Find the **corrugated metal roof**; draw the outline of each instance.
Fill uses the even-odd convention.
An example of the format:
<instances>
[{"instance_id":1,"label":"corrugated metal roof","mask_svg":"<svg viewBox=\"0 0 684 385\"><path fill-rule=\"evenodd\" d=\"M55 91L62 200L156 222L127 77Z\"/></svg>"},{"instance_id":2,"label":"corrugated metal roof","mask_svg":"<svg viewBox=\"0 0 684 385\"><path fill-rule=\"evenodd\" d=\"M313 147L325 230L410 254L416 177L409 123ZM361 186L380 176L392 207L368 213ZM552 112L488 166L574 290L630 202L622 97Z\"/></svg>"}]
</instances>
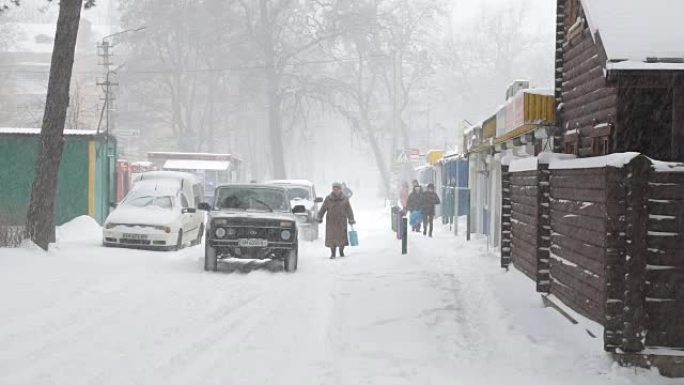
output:
<instances>
[{"instance_id":1,"label":"corrugated metal roof","mask_svg":"<svg viewBox=\"0 0 684 385\"><path fill-rule=\"evenodd\" d=\"M38 128L20 128L6 127L4 128L0 128L0 135L39 135L42 129ZM96 130L68 130L64 130L64 136L94 136L98 134Z\"/></svg>"}]
</instances>

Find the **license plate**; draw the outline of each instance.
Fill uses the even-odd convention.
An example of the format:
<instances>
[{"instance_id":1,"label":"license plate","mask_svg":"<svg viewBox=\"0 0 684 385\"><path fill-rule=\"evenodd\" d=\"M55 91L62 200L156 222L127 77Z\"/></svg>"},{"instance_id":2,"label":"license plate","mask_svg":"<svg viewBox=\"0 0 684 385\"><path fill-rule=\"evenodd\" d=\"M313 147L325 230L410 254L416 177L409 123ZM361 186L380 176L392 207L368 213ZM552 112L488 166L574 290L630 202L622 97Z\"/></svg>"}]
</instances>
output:
<instances>
[{"instance_id":1,"label":"license plate","mask_svg":"<svg viewBox=\"0 0 684 385\"><path fill-rule=\"evenodd\" d=\"M136 234L124 233L122 236L122 238L129 239L141 240L145 240L149 237L147 235L143 234Z\"/></svg>"},{"instance_id":2,"label":"license plate","mask_svg":"<svg viewBox=\"0 0 684 385\"><path fill-rule=\"evenodd\" d=\"M268 246L268 241L264 239L239 239L238 242L238 246L243 247L264 247Z\"/></svg>"}]
</instances>

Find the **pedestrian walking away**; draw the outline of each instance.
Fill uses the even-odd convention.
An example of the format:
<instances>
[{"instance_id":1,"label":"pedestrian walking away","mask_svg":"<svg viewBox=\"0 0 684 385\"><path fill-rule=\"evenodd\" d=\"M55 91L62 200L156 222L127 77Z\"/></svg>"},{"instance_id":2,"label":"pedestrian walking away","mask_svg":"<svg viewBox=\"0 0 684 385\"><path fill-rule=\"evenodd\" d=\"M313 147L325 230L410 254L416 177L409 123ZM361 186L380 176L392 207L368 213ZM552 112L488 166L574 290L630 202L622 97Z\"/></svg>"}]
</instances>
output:
<instances>
[{"instance_id":1,"label":"pedestrian walking away","mask_svg":"<svg viewBox=\"0 0 684 385\"><path fill-rule=\"evenodd\" d=\"M430 183L427 187L427 190L423 193L421 201L421 210L423 214L423 234L432 237L434 217L436 212L435 206L441 203L439 197L435 191L434 184Z\"/></svg>"},{"instance_id":2,"label":"pedestrian walking away","mask_svg":"<svg viewBox=\"0 0 684 385\"><path fill-rule=\"evenodd\" d=\"M407 208L411 213L410 220L413 232L419 232L421 227L422 217L423 216L421 211L422 205L422 194L423 196L422 188L417 183L417 181L414 181L413 191L409 194L407 204Z\"/></svg>"},{"instance_id":3,"label":"pedestrian walking away","mask_svg":"<svg viewBox=\"0 0 684 385\"><path fill-rule=\"evenodd\" d=\"M342 182L341 187L342 187L342 191L345 197L349 199L353 196L353 191L347 186L346 182Z\"/></svg>"},{"instance_id":4,"label":"pedestrian walking away","mask_svg":"<svg viewBox=\"0 0 684 385\"><path fill-rule=\"evenodd\" d=\"M354 214L349 199L344 195L342 183L334 183L332 193L326 197L318 213L318 222L322 223L324 215L326 219L326 231L325 244L331 251L330 259L335 259L338 247L340 257L344 257L344 249L349 243L347 225L355 225Z\"/></svg>"}]
</instances>

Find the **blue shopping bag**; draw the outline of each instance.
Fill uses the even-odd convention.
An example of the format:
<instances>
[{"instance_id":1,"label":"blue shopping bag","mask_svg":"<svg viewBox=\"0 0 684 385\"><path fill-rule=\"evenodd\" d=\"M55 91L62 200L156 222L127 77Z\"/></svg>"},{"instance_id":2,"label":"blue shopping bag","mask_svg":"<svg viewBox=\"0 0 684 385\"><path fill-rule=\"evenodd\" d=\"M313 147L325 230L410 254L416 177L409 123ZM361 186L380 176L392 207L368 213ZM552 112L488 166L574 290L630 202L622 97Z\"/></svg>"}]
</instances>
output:
<instances>
[{"instance_id":1,"label":"blue shopping bag","mask_svg":"<svg viewBox=\"0 0 684 385\"><path fill-rule=\"evenodd\" d=\"M411 211L410 218L410 224L411 226L415 226L423 222L423 216L421 211L417 210L415 211Z\"/></svg>"},{"instance_id":2,"label":"blue shopping bag","mask_svg":"<svg viewBox=\"0 0 684 385\"><path fill-rule=\"evenodd\" d=\"M356 229L355 231L353 225L351 229L349 232L349 240L350 246L358 246L359 242L358 239L358 235Z\"/></svg>"}]
</instances>

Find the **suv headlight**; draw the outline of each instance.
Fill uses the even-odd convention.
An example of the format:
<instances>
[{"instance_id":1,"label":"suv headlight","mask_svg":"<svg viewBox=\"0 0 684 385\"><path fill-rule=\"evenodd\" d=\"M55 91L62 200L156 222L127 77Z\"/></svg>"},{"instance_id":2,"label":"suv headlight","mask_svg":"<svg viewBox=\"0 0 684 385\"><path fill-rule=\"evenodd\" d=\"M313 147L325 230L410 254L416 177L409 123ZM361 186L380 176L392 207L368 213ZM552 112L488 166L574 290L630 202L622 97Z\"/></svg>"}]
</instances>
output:
<instances>
[{"instance_id":1,"label":"suv headlight","mask_svg":"<svg viewBox=\"0 0 684 385\"><path fill-rule=\"evenodd\" d=\"M215 231L215 233L216 237L221 238L225 237L227 232L226 231L224 228L217 228Z\"/></svg>"},{"instance_id":2,"label":"suv headlight","mask_svg":"<svg viewBox=\"0 0 684 385\"><path fill-rule=\"evenodd\" d=\"M292 236L292 232L289 230L283 230L281 233L281 238L284 240L289 240Z\"/></svg>"}]
</instances>

